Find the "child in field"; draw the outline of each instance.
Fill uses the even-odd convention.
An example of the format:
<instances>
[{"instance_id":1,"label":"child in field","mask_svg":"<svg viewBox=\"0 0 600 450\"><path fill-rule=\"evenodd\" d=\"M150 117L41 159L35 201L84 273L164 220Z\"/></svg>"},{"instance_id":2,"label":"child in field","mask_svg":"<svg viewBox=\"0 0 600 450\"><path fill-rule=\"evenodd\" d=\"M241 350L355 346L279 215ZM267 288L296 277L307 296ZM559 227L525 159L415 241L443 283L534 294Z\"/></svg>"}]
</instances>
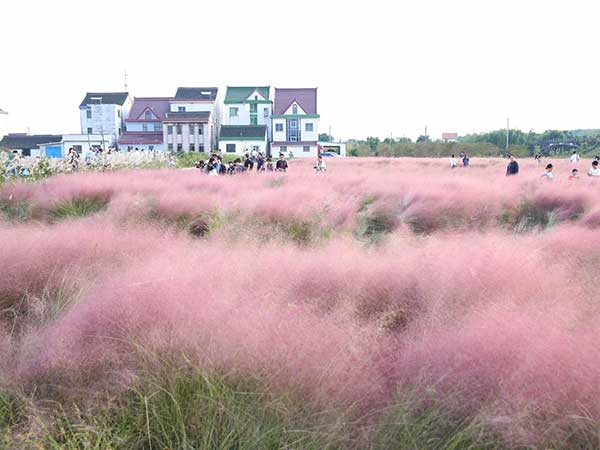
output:
<instances>
[{"instance_id":1,"label":"child in field","mask_svg":"<svg viewBox=\"0 0 600 450\"><path fill-rule=\"evenodd\" d=\"M287 161L286 161L283 153L280 153L280 157L276 164L276 171L281 172L287 172L288 166L288 165Z\"/></svg>"},{"instance_id":2,"label":"child in field","mask_svg":"<svg viewBox=\"0 0 600 450\"><path fill-rule=\"evenodd\" d=\"M597 160L594 160L592 163L592 167L590 168L588 172L588 176L595 177L600 177L600 169L598 166L599 164Z\"/></svg>"},{"instance_id":3,"label":"child in field","mask_svg":"<svg viewBox=\"0 0 600 450\"><path fill-rule=\"evenodd\" d=\"M326 165L321 155L319 155L318 158L317 165L313 167L316 172L325 172L326 170Z\"/></svg>"},{"instance_id":4,"label":"child in field","mask_svg":"<svg viewBox=\"0 0 600 450\"><path fill-rule=\"evenodd\" d=\"M568 179L570 181L578 180L579 178L578 173L578 169L575 168L571 170L571 174Z\"/></svg>"},{"instance_id":5,"label":"child in field","mask_svg":"<svg viewBox=\"0 0 600 450\"><path fill-rule=\"evenodd\" d=\"M266 170L269 172L273 172L274 170L274 169L271 157L268 157L266 161Z\"/></svg>"},{"instance_id":6,"label":"child in field","mask_svg":"<svg viewBox=\"0 0 600 450\"><path fill-rule=\"evenodd\" d=\"M450 165L451 169L455 169L458 165L457 159L456 159L454 154L452 154L451 157L450 161Z\"/></svg>"},{"instance_id":7,"label":"child in field","mask_svg":"<svg viewBox=\"0 0 600 450\"><path fill-rule=\"evenodd\" d=\"M546 166L545 171L541 176L542 178L549 179L553 179L554 177L553 172L552 174L553 169L553 165L551 163Z\"/></svg>"},{"instance_id":8,"label":"child in field","mask_svg":"<svg viewBox=\"0 0 600 450\"><path fill-rule=\"evenodd\" d=\"M510 161L507 167L506 173L506 177L507 176L517 175L519 171L519 167L518 163L512 155L510 157Z\"/></svg>"},{"instance_id":9,"label":"child in field","mask_svg":"<svg viewBox=\"0 0 600 450\"><path fill-rule=\"evenodd\" d=\"M463 164L464 167L468 167L470 162L470 158L469 158L468 154L465 153L463 156L462 160Z\"/></svg>"},{"instance_id":10,"label":"child in field","mask_svg":"<svg viewBox=\"0 0 600 450\"><path fill-rule=\"evenodd\" d=\"M573 164L577 164L580 160L581 159L577 153L578 152L574 151L573 152L570 158L570 162Z\"/></svg>"}]
</instances>

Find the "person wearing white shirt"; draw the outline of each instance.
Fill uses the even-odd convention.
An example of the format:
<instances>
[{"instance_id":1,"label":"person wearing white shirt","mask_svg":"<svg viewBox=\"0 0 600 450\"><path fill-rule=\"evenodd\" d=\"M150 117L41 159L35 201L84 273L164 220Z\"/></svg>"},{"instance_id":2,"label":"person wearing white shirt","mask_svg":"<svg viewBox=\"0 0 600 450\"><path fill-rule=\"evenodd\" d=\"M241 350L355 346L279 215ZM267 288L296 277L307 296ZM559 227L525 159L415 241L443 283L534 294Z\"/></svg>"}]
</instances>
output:
<instances>
[{"instance_id":1,"label":"person wearing white shirt","mask_svg":"<svg viewBox=\"0 0 600 450\"><path fill-rule=\"evenodd\" d=\"M553 166L552 164L548 164L545 169L545 171L542 175L542 178L549 179L553 179L554 177L553 172L552 174Z\"/></svg>"},{"instance_id":2,"label":"person wearing white shirt","mask_svg":"<svg viewBox=\"0 0 600 450\"><path fill-rule=\"evenodd\" d=\"M573 164L577 164L580 160L581 159L575 150L573 153L570 158L570 162Z\"/></svg>"},{"instance_id":3,"label":"person wearing white shirt","mask_svg":"<svg viewBox=\"0 0 600 450\"><path fill-rule=\"evenodd\" d=\"M595 177L600 177L600 169L598 166L598 160L597 162L596 160L592 162L592 166L589 170L588 172L588 176Z\"/></svg>"},{"instance_id":4,"label":"person wearing white shirt","mask_svg":"<svg viewBox=\"0 0 600 450\"><path fill-rule=\"evenodd\" d=\"M456 159L454 154L451 155L450 163L450 167L453 169L455 169L458 165L457 159Z\"/></svg>"}]
</instances>

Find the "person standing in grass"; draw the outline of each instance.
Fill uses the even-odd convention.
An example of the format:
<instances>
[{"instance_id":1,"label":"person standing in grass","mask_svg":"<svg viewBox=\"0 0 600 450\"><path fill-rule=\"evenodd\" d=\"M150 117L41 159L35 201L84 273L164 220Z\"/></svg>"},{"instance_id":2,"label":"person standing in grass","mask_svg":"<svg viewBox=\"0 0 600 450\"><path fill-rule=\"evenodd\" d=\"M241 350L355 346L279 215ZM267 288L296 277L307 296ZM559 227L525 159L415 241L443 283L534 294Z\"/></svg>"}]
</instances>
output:
<instances>
[{"instance_id":1,"label":"person standing in grass","mask_svg":"<svg viewBox=\"0 0 600 450\"><path fill-rule=\"evenodd\" d=\"M463 164L464 167L468 167L470 162L470 158L469 158L468 154L464 153L462 160Z\"/></svg>"},{"instance_id":2,"label":"person standing in grass","mask_svg":"<svg viewBox=\"0 0 600 450\"><path fill-rule=\"evenodd\" d=\"M313 167L316 172L326 172L326 165L321 155L319 155L318 158L317 165Z\"/></svg>"},{"instance_id":3,"label":"person standing in grass","mask_svg":"<svg viewBox=\"0 0 600 450\"><path fill-rule=\"evenodd\" d=\"M553 165L551 163L546 166L545 171L541 176L542 178L549 179L553 179L554 177L553 172L552 174L553 169Z\"/></svg>"},{"instance_id":4,"label":"person standing in grass","mask_svg":"<svg viewBox=\"0 0 600 450\"><path fill-rule=\"evenodd\" d=\"M575 164L579 163L580 159L581 159L577 153L577 151L573 151L573 152L570 158L570 162L573 164Z\"/></svg>"},{"instance_id":5,"label":"person standing in grass","mask_svg":"<svg viewBox=\"0 0 600 450\"><path fill-rule=\"evenodd\" d=\"M600 169L598 166L599 164L597 160L595 160L592 162L592 166L589 170L587 174L592 177L600 177Z\"/></svg>"},{"instance_id":6,"label":"person standing in grass","mask_svg":"<svg viewBox=\"0 0 600 450\"><path fill-rule=\"evenodd\" d=\"M456 159L454 154L451 155L450 163L450 167L451 169L455 169L458 165L457 159Z\"/></svg>"},{"instance_id":7,"label":"person standing in grass","mask_svg":"<svg viewBox=\"0 0 600 450\"><path fill-rule=\"evenodd\" d=\"M258 152L257 161L256 160L257 168L257 172L261 172L265 170L264 168L265 160L262 152Z\"/></svg>"},{"instance_id":8,"label":"person standing in grass","mask_svg":"<svg viewBox=\"0 0 600 450\"><path fill-rule=\"evenodd\" d=\"M287 161L286 161L283 153L280 153L280 155L279 159L276 164L276 171L281 172L287 172L288 166L288 165Z\"/></svg>"},{"instance_id":9,"label":"person standing in grass","mask_svg":"<svg viewBox=\"0 0 600 450\"><path fill-rule=\"evenodd\" d=\"M519 165L515 158L511 154L510 159L510 161L507 167L506 173L506 177L507 176L517 175L519 172Z\"/></svg>"}]
</instances>

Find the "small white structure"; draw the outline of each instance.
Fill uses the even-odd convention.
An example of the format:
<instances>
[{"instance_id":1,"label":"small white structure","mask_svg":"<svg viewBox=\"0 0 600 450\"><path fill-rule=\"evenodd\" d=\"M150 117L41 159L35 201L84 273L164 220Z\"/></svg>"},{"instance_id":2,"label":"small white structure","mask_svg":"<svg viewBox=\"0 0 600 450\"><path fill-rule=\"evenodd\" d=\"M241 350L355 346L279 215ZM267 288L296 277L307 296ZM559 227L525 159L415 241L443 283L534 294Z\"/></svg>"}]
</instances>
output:
<instances>
[{"instance_id":1,"label":"small white structure","mask_svg":"<svg viewBox=\"0 0 600 450\"><path fill-rule=\"evenodd\" d=\"M280 153L287 155L291 153L294 157L311 157L316 158L318 154L319 115L317 111L317 88L283 89L276 88L274 111L272 118L273 126L273 140L271 154L276 157Z\"/></svg>"},{"instance_id":2,"label":"small white structure","mask_svg":"<svg viewBox=\"0 0 600 450\"><path fill-rule=\"evenodd\" d=\"M94 149L101 149L106 150L110 145L109 137L95 134L66 134L56 137L60 138L39 145L41 156L58 158L67 156L70 148L72 148L80 153L84 157L93 152Z\"/></svg>"},{"instance_id":3,"label":"small white structure","mask_svg":"<svg viewBox=\"0 0 600 450\"><path fill-rule=\"evenodd\" d=\"M317 143L319 144L320 152L330 152L338 154L339 156L346 157L346 144L341 142L329 142L321 141Z\"/></svg>"},{"instance_id":4,"label":"small white structure","mask_svg":"<svg viewBox=\"0 0 600 450\"><path fill-rule=\"evenodd\" d=\"M243 126L229 125L223 125L221 128L219 143L219 148L222 153L231 154L243 155L247 152L253 152L251 151L261 152L266 156L268 147L267 138L267 129L265 125L247 125Z\"/></svg>"},{"instance_id":5,"label":"small white structure","mask_svg":"<svg viewBox=\"0 0 600 450\"><path fill-rule=\"evenodd\" d=\"M98 92L94 93L88 92L80 105L80 112L81 134L98 134L109 138L109 142L111 146L116 145L118 139L125 129L125 120L129 115L132 104L132 100L127 92L107 93Z\"/></svg>"}]
</instances>

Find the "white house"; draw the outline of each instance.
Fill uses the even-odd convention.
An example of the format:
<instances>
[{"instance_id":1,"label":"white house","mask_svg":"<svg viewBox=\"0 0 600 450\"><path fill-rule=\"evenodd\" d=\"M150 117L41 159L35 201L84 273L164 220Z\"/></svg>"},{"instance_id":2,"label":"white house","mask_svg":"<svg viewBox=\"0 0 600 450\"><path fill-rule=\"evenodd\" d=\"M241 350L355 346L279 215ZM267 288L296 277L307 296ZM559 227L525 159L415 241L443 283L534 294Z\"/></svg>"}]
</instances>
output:
<instances>
[{"instance_id":1,"label":"white house","mask_svg":"<svg viewBox=\"0 0 600 450\"><path fill-rule=\"evenodd\" d=\"M233 153L241 155L248 151L257 150L267 155L270 147L271 131L272 100L270 100L270 86L254 87L234 87L228 86L224 102L224 115L219 136L219 149L226 153Z\"/></svg>"},{"instance_id":2,"label":"white house","mask_svg":"<svg viewBox=\"0 0 600 450\"><path fill-rule=\"evenodd\" d=\"M125 121L125 130L118 141L120 149L129 151L136 150L166 150L166 146L163 140L163 123L170 108L172 98L156 97L135 97L131 110Z\"/></svg>"},{"instance_id":3,"label":"white house","mask_svg":"<svg viewBox=\"0 0 600 450\"><path fill-rule=\"evenodd\" d=\"M67 134L57 136L53 139L39 145L41 156L58 158L67 156L70 148L72 148L80 153L84 157L95 149L101 149L106 150L110 145L109 137L98 134Z\"/></svg>"},{"instance_id":4,"label":"white house","mask_svg":"<svg viewBox=\"0 0 600 450\"><path fill-rule=\"evenodd\" d=\"M317 111L317 88L309 88L281 89L275 88L275 96L274 111L272 116L273 132L271 154L276 155L283 153L287 156L290 152L296 157L317 157L318 153L319 115Z\"/></svg>"},{"instance_id":5,"label":"white house","mask_svg":"<svg viewBox=\"0 0 600 450\"><path fill-rule=\"evenodd\" d=\"M132 100L127 92L107 93L90 93L88 92L80 105L80 112L81 134L98 134L109 138L110 145L116 145L118 139L125 128L125 118L128 117L132 104Z\"/></svg>"},{"instance_id":6,"label":"white house","mask_svg":"<svg viewBox=\"0 0 600 450\"><path fill-rule=\"evenodd\" d=\"M169 109L163 121L163 143L167 145L167 150L204 152L208 152L217 148L217 135L220 123L219 116L220 112L217 99L218 91L217 87L201 88L194 88L180 87L177 91L175 97L169 100Z\"/></svg>"}]
</instances>

